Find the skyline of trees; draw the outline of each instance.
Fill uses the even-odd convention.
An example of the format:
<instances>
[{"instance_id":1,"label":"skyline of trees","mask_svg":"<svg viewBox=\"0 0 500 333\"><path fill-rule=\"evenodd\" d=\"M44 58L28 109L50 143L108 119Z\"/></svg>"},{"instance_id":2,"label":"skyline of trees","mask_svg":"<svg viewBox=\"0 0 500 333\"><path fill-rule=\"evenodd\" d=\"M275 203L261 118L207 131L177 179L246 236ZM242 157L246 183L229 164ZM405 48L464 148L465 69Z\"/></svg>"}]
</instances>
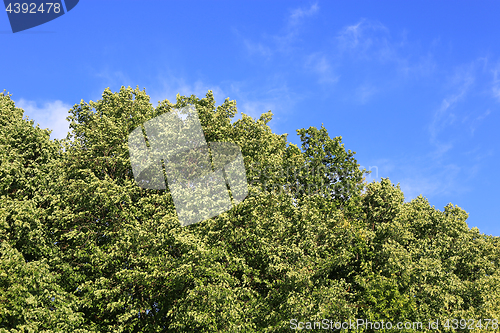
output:
<instances>
[{"instance_id":1,"label":"skyline of trees","mask_svg":"<svg viewBox=\"0 0 500 333\"><path fill-rule=\"evenodd\" d=\"M145 90L122 87L119 92L104 91L101 100L77 103L69 112L70 132L66 140L50 140L49 132L33 125L5 92L0 95L0 332L289 332L292 319L311 321L327 318L338 321L355 318L396 322L459 318L480 320L498 318L500 314L499 238L482 234L478 229L467 227L467 212L451 203L441 211L434 208L422 195L407 203L400 188L386 179L366 184L353 152L344 148L341 137L330 138L325 128L298 129L302 147L289 143L286 136L273 133L267 124L273 118L270 111L255 119L243 114L240 120L231 121L237 113L236 102L227 99L217 108L211 90L203 98L178 96L175 104L166 100L153 107ZM186 227L180 227L169 190L142 189L135 184L128 155L127 138L130 131L151 118L189 104L196 106L207 142L234 142L242 149L250 194L242 203L215 217Z\"/></svg>"}]
</instances>

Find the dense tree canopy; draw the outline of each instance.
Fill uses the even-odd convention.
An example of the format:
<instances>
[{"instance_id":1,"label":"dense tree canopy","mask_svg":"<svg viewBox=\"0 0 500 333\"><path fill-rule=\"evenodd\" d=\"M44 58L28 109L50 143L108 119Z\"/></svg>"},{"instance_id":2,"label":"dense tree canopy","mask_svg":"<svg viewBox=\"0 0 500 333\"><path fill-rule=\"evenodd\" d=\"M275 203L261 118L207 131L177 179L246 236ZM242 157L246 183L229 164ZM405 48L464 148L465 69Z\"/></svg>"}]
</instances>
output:
<instances>
[{"instance_id":1,"label":"dense tree canopy","mask_svg":"<svg viewBox=\"0 0 500 333\"><path fill-rule=\"evenodd\" d=\"M302 147L289 143L286 135L275 135L267 125L273 116L269 111L256 120L243 114L240 120L232 121L237 112L236 102L227 99L217 108L211 90L203 98L178 96L175 105L166 100L153 107L145 91L122 87L118 93L105 89L101 100L77 103L70 111L70 132L66 140L50 140L50 132L33 126L5 91L0 97L0 332L290 332L293 321L307 323L328 319L334 322L361 319L394 323L453 319L494 319L500 317L499 239L467 227L467 212L449 203L443 211L435 209L422 195L407 203L401 190L387 179L366 184L353 152L345 150L341 137L330 138L325 128L299 129ZM230 210L210 219L184 227L180 226L169 190L142 189L135 183L130 162L127 137L133 129L150 119L186 105L196 106L206 140L210 142L234 142L241 147L249 185L249 196ZM360 327L356 331L371 332L375 329ZM448 331L440 322L439 331Z\"/></svg>"}]
</instances>

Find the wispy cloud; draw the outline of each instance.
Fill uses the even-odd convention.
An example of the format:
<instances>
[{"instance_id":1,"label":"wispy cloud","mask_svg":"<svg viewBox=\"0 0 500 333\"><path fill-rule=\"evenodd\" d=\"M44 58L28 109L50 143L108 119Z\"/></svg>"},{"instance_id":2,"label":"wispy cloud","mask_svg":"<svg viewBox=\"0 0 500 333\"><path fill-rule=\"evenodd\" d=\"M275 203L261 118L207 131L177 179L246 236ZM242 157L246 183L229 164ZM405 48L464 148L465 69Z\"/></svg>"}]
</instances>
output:
<instances>
[{"instance_id":1,"label":"wispy cloud","mask_svg":"<svg viewBox=\"0 0 500 333\"><path fill-rule=\"evenodd\" d=\"M455 68L450 76L447 78L445 86L451 91L446 97L442 99L441 104L433 113L428 126L429 136L429 142L435 146L435 152L436 156L441 156L453 148L455 142L464 140L464 134L468 134L471 138L478 128L483 124L485 119L495 112L495 106L488 103L488 99L493 99L498 98L495 94L495 84L499 84L496 71L497 68L492 68L486 57L480 57L475 60ZM487 76L493 74L493 81ZM449 130L453 128L453 132ZM443 139L446 135L447 139Z\"/></svg>"},{"instance_id":2,"label":"wispy cloud","mask_svg":"<svg viewBox=\"0 0 500 333\"><path fill-rule=\"evenodd\" d=\"M241 35L237 30L233 29L233 31L242 41L244 46L250 55L257 55L265 58L269 58L274 55L278 54L285 55L293 55L294 45L295 44L300 41L298 37L301 32L301 26L305 19L311 18L319 12L319 6L315 3L308 7L301 7L290 10L290 14L286 18L286 23L280 32L273 34L263 34L262 41L254 41Z\"/></svg>"},{"instance_id":3,"label":"wispy cloud","mask_svg":"<svg viewBox=\"0 0 500 333\"><path fill-rule=\"evenodd\" d=\"M349 53L350 56L354 56L365 59L371 59L376 56L380 60L387 58L393 57L394 49L389 42L389 31L385 26L378 22L374 21L369 21L364 19L356 24L342 28L336 37L338 49L342 52Z\"/></svg>"},{"instance_id":4,"label":"wispy cloud","mask_svg":"<svg viewBox=\"0 0 500 333\"><path fill-rule=\"evenodd\" d=\"M473 119L469 119L469 116L467 116L463 119L462 123L468 123L469 125L470 132L471 136L473 136L475 131L485 118L491 114L491 110L487 109L486 111L478 116L474 117Z\"/></svg>"},{"instance_id":5,"label":"wispy cloud","mask_svg":"<svg viewBox=\"0 0 500 333\"><path fill-rule=\"evenodd\" d=\"M319 7L316 3L307 8L297 8L291 11L291 13L289 16L289 24L291 25L295 25L299 23L300 23L303 18L310 17L317 13L319 9Z\"/></svg>"},{"instance_id":6,"label":"wispy cloud","mask_svg":"<svg viewBox=\"0 0 500 333\"><path fill-rule=\"evenodd\" d=\"M356 91L357 98L356 98L359 103L361 104L365 104L369 101L372 96L376 94L379 90L380 89L371 84L367 83L359 86Z\"/></svg>"},{"instance_id":7,"label":"wispy cloud","mask_svg":"<svg viewBox=\"0 0 500 333\"><path fill-rule=\"evenodd\" d=\"M430 153L423 156L404 156L393 158L383 158L375 160L370 163L373 174L367 177L367 182L377 181L390 175L391 182L395 184L399 183L402 190L405 196L405 201L409 201L420 195L427 197L437 196L441 196L445 197L451 194L464 193L472 189L463 183L464 175L469 175L478 166L462 166L452 163L443 163Z\"/></svg>"},{"instance_id":8,"label":"wispy cloud","mask_svg":"<svg viewBox=\"0 0 500 333\"><path fill-rule=\"evenodd\" d=\"M378 94L401 85L402 81L431 75L435 70L436 65L431 52L422 53L417 42L409 41L405 33L400 33L397 38L393 38L389 29L378 21L363 19L354 24L345 26L330 34L326 33L324 39L333 43L324 43L320 46L306 49L302 49L301 39L306 31L304 27L305 23L312 23L312 18L322 13L317 3L308 6L291 9L286 17L285 23L279 31L273 34L264 34L259 38L248 38L235 31L249 56L257 56L267 64L276 62L277 68L282 68L283 64L287 64L287 75L293 75L302 69L302 73L313 74L317 77L317 83L323 85L325 89L331 89L331 85L339 83L343 78L354 81L352 77L357 76L356 80L364 83L351 88L351 99L348 94L344 96L358 103L365 104ZM351 69L355 69L354 75L350 74ZM380 76L381 69L385 75Z\"/></svg>"},{"instance_id":9,"label":"wispy cloud","mask_svg":"<svg viewBox=\"0 0 500 333\"><path fill-rule=\"evenodd\" d=\"M96 72L95 76L101 79L106 85L111 86L120 85L124 85L131 80L130 79L123 71L119 70L110 70L109 67L98 72Z\"/></svg>"},{"instance_id":10,"label":"wispy cloud","mask_svg":"<svg viewBox=\"0 0 500 333\"><path fill-rule=\"evenodd\" d=\"M276 110L276 104L272 101L264 101L248 100L240 103L240 107L237 109L241 112L254 118L259 118L261 114L271 110L271 111Z\"/></svg>"},{"instance_id":11,"label":"wispy cloud","mask_svg":"<svg viewBox=\"0 0 500 333\"><path fill-rule=\"evenodd\" d=\"M428 126L429 136L429 142L435 146L434 154L438 157L441 156L454 147L451 141L443 142L439 137L440 134L450 126L455 124L459 116L454 112L459 102L463 101L465 97L475 82L475 76L473 63L466 66L462 66L456 69L454 73L449 80L449 84L454 90L454 92L450 94L441 101L441 106L433 113L432 118Z\"/></svg>"},{"instance_id":12,"label":"wispy cloud","mask_svg":"<svg viewBox=\"0 0 500 333\"><path fill-rule=\"evenodd\" d=\"M294 108L294 104L304 97L299 94L293 93L290 89L286 80L280 75L275 75L259 85L254 85L250 82L232 82L230 89L231 93L237 101L238 111L255 118L259 118L261 114L271 110L274 115L273 122L274 126L282 117L286 117L287 113Z\"/></svg>"},{"instance_id":13,"label":"wispy cloud","mask_svg":"<svg viewBox=\"0 0 500 333\"><path fill-rule=\"evenodd\" d=\"M340 75L335 75L330 61L324 53L318 52L307 56L304 67L307 71L315 73L318 77L319 83L335 83L339 81Z\"/></svg>"},{"instance_id":14,"label":"wispy cloud","mask_svg":"<svg viewBox=\"0 0 500 333\"><path fill-rule=\"evenodd\" d=\"M253 42L248 39L244 39L243 42L247 50L251 56L256 55L261 56L267 58L271 57L273 55L273 51L270 47L263 44L259 42Z\"/></svg>"},{"instance_id":15,"label":"wispy cloud","mask_svg":"<svg viewBox=\"0 0 500 333\"><path fill-rule=\"evenodd\" d=\"M495 104L490 104L494 97L491 93L491 74L495 72L487 58L480 57L475 60L451 69L448 76L444 75L441 81L445 97L436 100L436 108L430 113L430 117L427 127L430 147L420 154L416 153L397 158L392 158L392 162L387 160L382 160L379 165L379 172L382 178L391 175L391 181L400 183L407 202L421 194L426 197L443 198L460 195L471 192L478 176L489 164L496 150L496 144L491 142L484 142L480 144L472 139L474 134L496 110ZM457 155L461 162L456 164ZM441 73L446 73L446 69L441 69ZM390 170L383 165L392 166ZM376 161L371 164L378 165Z\"/></svg>"},{"instance_id":16,"label":"wispy cloud","mask_svg":"<svg viewBox=\"0 0 500 333\"><path fill-rule=\"evenodd\" d=\"M491 71L493 75L492 85L491 89L493 97L497 99L500 103L500 61Z\"/></svg>"},{"instance_id":17,"label":"wispy cloud","mask_svg":"<svg viewBox=\"0 0 500 333\"><path fill-rule=\"evenodd\" d=\"M72 106L59 100L44 103L42 107L38 107L36 102L23 99L16 102L16 106L23 109L25 112L24 114L35 121L35 124L39 124L41 128L45 129L46 128L52 130L51 139L61 139L66 138L69 130L69 122L65 119L69 115L68 112Z\"/></svg>"},{"instance_id":18,"label":"wispy cloud","mask_svg":"<svg viewBox=\"0 0 500 333\"><path fill-rule=\"evenodd\" d=\"M98 82L93 91L91 96L96 96L92 99L96 100L100 99L105 88L109 88L113 91L118 91L121 86L130 86L135 88L138 82L133 80L127 73L126 71L119 69L110 69L107 65L105 68L97 69L91 68L90 71L93 72L95 77L98 78Z\"/></svg>"},{"instance_id":19,"label":"wispy cloud","mask_svg":"<svg viewBox=\"0 0 500 333\"><path fill-rule=\"evenodd\" d=\"M398 72L407 78L416 78L429 77L436 72L437 66L432 54L429 51L427 54L419 55L417 59L413 61L407 58L403 57L395 58L396 63Z\"/></svg>"},{"instance_id":20,"label":"wispy cloud","mask_svg":"<svg viewBox=\"0 0 500 333\"><path fill-rule=\"evenodd\" d=\"M263 81L256 83L251 80L239 81L234 80L221 82L220 85L210 83L199 79L192 84L187 83L187 79L169 74L165 74L158 78L157 89L151 89L147 91L150 96L154 106L156 106L158 101L167 99L172 103L176 102L176 94L188 96L193 94L200 98L204 98L209 89L213 91L217 106L222 104L227 97L237 102L238 113L233 120L239 119L241 112L246 114L254 118L258 118L264 113L270 110L274 113L273 121L270 125L276 132L276 125L293 107L295 103L303 97L299 94L294 94L287 85L287 81L279 74L274 75L267 78Z\"/></svg>"},{"instance_id":21,"label":"wispy cloud","mask_svg":"<svg viewBox=\"0 0 500 333\"><path fill-rule=\"evenodd\" d=\"M425 197L438 196L448 196L452 194L464 193L470 190L472 188L466 186L457 180L463 172L460 166L453 164L438 167L431 170L414 170L413 174L401 177L398 181L405 196L405 201L410 201L420 195Z\"/></svg>"},{"instance_id":22,"label":"wispy cloud","mask_svg":"<svg viewBox=\"0 0 500 333\"><path fill-rule=\"evenodd\" d=\"M279 52L289 55L294 53L294 49L293 45L300 42L299 36L302 32L301 27L305 20L310 18L316 15L319 11L319 7L316 3L307 8L296 8L291 11L287 19L287 23L283 30L283 32L272 36L272 40L274 41L275 47Z\"/></svg>"},{"instance_id":23,"label":"wispy cloud","mask_svg":"<svg viewBox=\"0 0 500 333\"><path fill-rule=\"evenodd\" d=\"M174 104L176 103L176 95L179 94L182 96L188 96L194 95L199 98L204 98L209 90L213 91L215 101L217 105L222 104L227 97L231 97L221 88L217 85L204 82L200 79L196 80L193 84L189 84L185 78L172 75L167 75L158 79L160 88L152 89L148 93L151 97L151 101L154 106L156 106L158 101L162 101L166 99L170 102Z\"/></svg>"},{"instance_id":24,"label":"wispy cloud","mask_svg":"<svg viewBox=\"0 0 500 333\"><path fill-rule=\"evenodd\" d=\"M393 65L398 74L408 77L419 77L429 75L433 72L436 66L432 55L429 51L425 54L421 53L417 44L408 40L406 32L402 32L400 38L393 38L389 29L380 22L366 19L361 19L358 23L346 26L339 31L334 39L337 51L343 62L348 61L353 61L376 62L380 64L389 64Z\"/></svg>"}]
</instances>

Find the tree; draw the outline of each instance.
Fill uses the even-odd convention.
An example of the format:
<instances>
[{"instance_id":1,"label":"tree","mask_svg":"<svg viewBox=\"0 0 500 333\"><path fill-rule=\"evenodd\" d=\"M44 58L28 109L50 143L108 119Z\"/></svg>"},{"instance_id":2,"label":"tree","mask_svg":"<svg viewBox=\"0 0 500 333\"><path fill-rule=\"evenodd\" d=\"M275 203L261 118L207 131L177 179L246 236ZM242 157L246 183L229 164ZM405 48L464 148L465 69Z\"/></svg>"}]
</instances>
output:
<instances>
[{"instance_id":1,"label":"tree","mask_svg":"<svg viewBox=\"0 0 500 333\"><path fill-rule=\"evenodd\" d=\"M54 263L60 261L60 252L54 244L53 233L44 222L44 211L39 199L47 164L51 159L58 158L58 143L50 140L50 132L33 126L33 122L23 118L23 111L15 106L9 95L4 92L0 94L0 262L0 332L16 332L67 331L88 332L78 327L83 321L82 314L77 311L77 299L71 291L67 292L61 286L61 277L54 269Z\"/></svg>"},{"instance_id":2,"label":"tree","mask_svg":"<svg viewBox=\"0 0 500 333\"><path fill-rule=\"evenodd\" d=\"M389 320L404 319L411 321L445 320L452 318L477 320L499 314L498 263L499 253L498 238L480 234L477 228L469 229L466 223L467 213L457 206L450 204L446 206L443 212L431 207L427 200L421 196L405 204L404 197L400 189L391 184L388 178L379 182L370 183L363 199L364 213L363 219L369 234L367 239L370 249L363 258L362 270L356 274L356 281L359 287L358 299L368 305L362 312L364 317L374 320Z\"/></svg>"},{"instance_id":3,"label":"tree","mask_svg":"<svg viewBox=\"0 0 500 333\"><path fill-rule=\"evenodd\" d=\"M2 242L0 262L0 330L66 331L79 329L90 332L284 332L290 330L290 320L345 320L354 318L425 321L440 316L496 318L500 312L498 284L498 238L483 235L466 225L467 213L455 206L446 206L444 212L434 209L422 196L405 204L403 193L388 180L366 184L353 152L345 150L340 137L331 139L324 127L297 130L303 143L301 148L287 142L287 135L274 135L268 125L273 113L265 113L257 120L243 114L241 120L231 121L237 111L236 102L227 99L217 108L211 91L203 98L178 96L175 105L166 99L153 108L145 91L122 87L118 93L105 89L101 100L76 103L70 111L70 133L65 140L51 141L47 132L22 119L22 110L16 108L9 95L0 95L1 145L1 186L0 235ZM135 183L130 162L127 139L130 132L148 120L187 105L196 107L207 142L234 142L241 147L249 185L249 196L230 210L203 222L181 227L178 221L170 190L142 189Z\"/></svg>"}]
</instances>

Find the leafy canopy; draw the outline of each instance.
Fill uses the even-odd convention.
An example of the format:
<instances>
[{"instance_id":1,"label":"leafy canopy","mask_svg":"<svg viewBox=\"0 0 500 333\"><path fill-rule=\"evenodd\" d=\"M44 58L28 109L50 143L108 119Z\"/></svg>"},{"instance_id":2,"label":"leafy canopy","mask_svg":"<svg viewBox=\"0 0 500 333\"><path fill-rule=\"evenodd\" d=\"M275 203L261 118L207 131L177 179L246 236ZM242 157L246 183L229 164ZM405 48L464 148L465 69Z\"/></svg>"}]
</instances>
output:
<instances>
[{"instance_id":1,"label":"leafy canopy","mask_svg":"<svg viewBox=\"0 0 500 333\"><path fill-rule=\"evenodd\" d=\"M326 318L337 321L359 318L375 321L423 321L451 318L498 318L500 313L498 273L499 255L498 238L481 234L477 228L469 229L466 223L467 213L451 203L442 211L435 209L421 196L405 204L403 193L387 179L366 184L353 152L345 150L341 137L330 138L325 127L298 130L302 147L289 143L286 135L276 135L267 125L273 117L269 111L256 120L244 114L237 122L232 120L237 113L236 102L227 99L217 107L211 91L203 98L178 96L175 104L165 100L153 107L145 91L122 87L119 92L104 91L101 100L76 103L69 112L70 132L66 140L50 140L48 131L34 126L4 91L0 99L0 332L289 332L292 319L312 322ZM128 133L153 117L187 105L196 106L207 142L234 142L242 148L250 195L240 204L214 218L185 227L180 227L169 190L151 190L138 187L133 177L128 152Z\"/></svg>"}]
</instances>

